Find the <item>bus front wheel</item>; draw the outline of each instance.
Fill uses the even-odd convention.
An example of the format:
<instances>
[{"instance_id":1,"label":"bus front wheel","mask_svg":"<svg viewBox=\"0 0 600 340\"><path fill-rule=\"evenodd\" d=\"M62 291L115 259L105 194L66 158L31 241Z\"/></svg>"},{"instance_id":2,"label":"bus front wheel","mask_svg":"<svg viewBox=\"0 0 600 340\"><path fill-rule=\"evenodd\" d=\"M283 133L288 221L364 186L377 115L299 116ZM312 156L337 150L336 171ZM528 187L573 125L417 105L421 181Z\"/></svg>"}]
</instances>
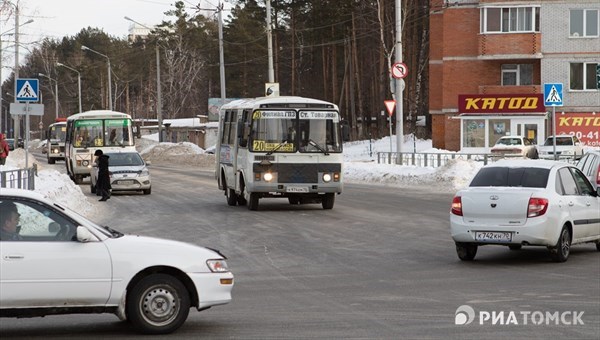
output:
<instances>
[{"instance_id":1,"label":"bus front wheel","mask_svg":"<svg viewBox=\"0 0 600 340\"><path fill-rule=\"evenodd\" d=\"M322 199L322 208L328 210L333 208L335 201L335 194L333 193L328 193L324 195Z\"/></svg>"},{"instance_id":2,"label":"bus front wheel","mask_svg":"<svg viewBox=\"0 0 600 340\"><path fill-rule=\"evenodd\" d=\"M247 201L247 206L249 210L253 210L254 211L258 210L258 207L259 197L257 193L251 193L249 194L249 198Z\"/></svg>"}]
</instances>

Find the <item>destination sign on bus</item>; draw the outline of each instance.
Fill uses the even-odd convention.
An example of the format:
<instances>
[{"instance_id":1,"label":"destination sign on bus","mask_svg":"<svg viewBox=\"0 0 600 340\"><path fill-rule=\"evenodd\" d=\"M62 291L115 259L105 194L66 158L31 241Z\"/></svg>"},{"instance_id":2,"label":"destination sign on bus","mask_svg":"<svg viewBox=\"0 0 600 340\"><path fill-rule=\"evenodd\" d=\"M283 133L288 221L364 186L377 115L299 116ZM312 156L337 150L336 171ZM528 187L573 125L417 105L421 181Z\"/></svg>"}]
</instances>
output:
<instances>
[{"instance_id":1,"label":"destination sign on bus","mask_svg":"<svg viewBox=\"0 0 600 340\"><path fill-rule=\"evenodd\" d=\"M253 143L253 150L256 151L264 151L262 152L271 151L275 149L276 147L278 151L290 152L294 152L294 144L292 143L287 143L283 144L279 143L274 143L266 142L262 140L254 140Z\"/></svg>"},{"instance_id":2,"label":"destination sign on bus","mask_svg":"<svg viewBox=\"0 0 600 340\"><path fill-rule=\"evenodd\" d=\"M302 111L298 114L300 115L300 119L331 119L335 121L338 121L338 116L336 112L326 111Z\"/></svg>"},{"instance_id":3,"label":"destination sign on bus","mask_svg":"<svg viewBox=\"0 0 600 340\"><path fill-rule=\"evenodd\" d=\"M253 119L285 119L296 118L296 112L294 111L262 111L258 110L253 112Z\"/></svg>"}]
</instances>

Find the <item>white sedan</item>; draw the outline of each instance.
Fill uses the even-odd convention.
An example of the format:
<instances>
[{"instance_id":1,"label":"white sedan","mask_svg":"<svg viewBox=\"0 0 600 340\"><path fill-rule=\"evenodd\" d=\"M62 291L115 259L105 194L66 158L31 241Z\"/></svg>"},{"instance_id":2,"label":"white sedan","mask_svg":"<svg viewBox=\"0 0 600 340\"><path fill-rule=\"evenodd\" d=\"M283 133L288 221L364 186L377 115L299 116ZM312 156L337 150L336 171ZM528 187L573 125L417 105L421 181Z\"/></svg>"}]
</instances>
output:
<instances>
[{"instance_id":1,"label":"white sedan","mask_svg":"<svg viewBox=\"0 0 600 340\"><path fill-rule=\"evenodd\" d=\"M0 317L30 317L57 314L90 313L113 313L123 320L128 319L139 332L150 334L163 334L173 332L186 321L191 306L200 311L214 306L230 303L233 284L233 275L229 270L224 256L218 251L181 242L133 235L125 235L109 227L98 225L70 210L46 199L40 194L24 190L3 188L0 192Z\"/></svg>"},{"instance_id":2,"label":"white sedan","mask_svg":"<svg viewBox=\"0 0 600 340\"><path fill-rule=\"evenodd\" d=\"M567 260L572 244L593 242L600 252L600 199L599 194L580 170L574 166L563 162L540 160L501 160L484 167L475 175L468 188L459 191L453 199L450 215L451 236L455 242L458 256L461 260L473 261L479 245L503 245L515 250L525 246L544 246L548 248L554 261L563 262Z\"/></svg>"},{"instance_id":3,"label":"white sedan","mask_svg":"<svg viewBox=\"0 0 600 340\"><path fill-rule=\"evenodd\" d=\"M112 191L141 191L146 195L151 194L151 175L148 167L151 163L145 162L138 152L128 152L110 152L105 153L109 158L109 168ZM96 193L96 185L98 174L98 167L94 164L90 173L90 189L92 193Z\"/></svg>"},{"instance_id":4,"label":"white sedan","mask_svg":"<svg viewBox=\"0 0 600 340\"><path fill-rule=\"evenodd\" d=\"M538 151L534 142L527 138L520 136L503 136L498 139L495 144L491 149L492 156L505 157L524 157L534 159L538 159Z\"/></svg>"}]
</instances>

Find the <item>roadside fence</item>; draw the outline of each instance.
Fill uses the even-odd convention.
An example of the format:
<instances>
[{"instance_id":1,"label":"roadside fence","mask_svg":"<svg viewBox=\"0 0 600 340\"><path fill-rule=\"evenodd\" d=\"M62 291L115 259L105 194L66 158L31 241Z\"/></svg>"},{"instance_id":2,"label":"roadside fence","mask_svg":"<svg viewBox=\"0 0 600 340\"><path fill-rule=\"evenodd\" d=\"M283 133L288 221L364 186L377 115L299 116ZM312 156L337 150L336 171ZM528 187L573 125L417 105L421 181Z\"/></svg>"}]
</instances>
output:
<instances>
[{"instance_id":1,"label":"roadside fence","mask_svg":"<svg viewBox=\"0 0 600 340\"><path fill-rule=\"evenodd\" d=\"M29 168L12 170L0 171L0 188L14 188L31 190L35 190L35 177L37 174L37 165L33 163L33 166Z\"/></svg>"},{"instance_id":2,"label":"roadside fence","mask_svg":"<svg viewBox=\"0 0 600 340\"><path fill-rule=\"evenodd\" d=\"M441 167L453 160L471 160L481 162L484 166L500 159L509 158L523 158L520 156L501 156L483 153L432 153L394 152L377 152L377 164L392 164L409 166L430 167L436 168ZM577 162L573 156L560 156L559 160L571 163Z\"/></svg>"}]
</instances>

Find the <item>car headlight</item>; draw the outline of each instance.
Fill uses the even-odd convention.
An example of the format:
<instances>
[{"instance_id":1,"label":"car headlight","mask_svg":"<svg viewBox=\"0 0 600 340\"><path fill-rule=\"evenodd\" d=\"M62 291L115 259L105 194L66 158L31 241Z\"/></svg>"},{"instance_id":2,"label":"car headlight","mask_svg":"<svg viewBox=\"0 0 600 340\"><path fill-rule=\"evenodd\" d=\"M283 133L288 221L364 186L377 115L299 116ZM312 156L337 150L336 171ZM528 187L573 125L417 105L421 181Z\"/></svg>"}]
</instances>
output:
<instances>
[{"instance_id":1,"label":"car headlight","mask_svg":"<svg viewBox=\"0 0 600 340\"><path fill-rule=\"evenodd\" d=\"M272 180L273 178L273 174L269 172L263 174L263 179L268 182Z\"/></svg>"},{"instance_id":2,"label":"car headlight","mask_svg":"<svg viewBox=\"0 0 600 340\"><path fill-rule=\"evenodd\" d=\"M59 149L58 148L54 148L56 149L53 149L53 153L58 154L59 153Z\"/></svg>"},{"instance_id":3,"label":"car headlight","mask_svg":"<svg viewBox=\"0 0 600 340\"><path fill-rule=\"evenodd\" d=\"M148 169L144 169L140 171L139 176L142 177L149 176L150 174Z\"/></svg>"},{"instance_id":4,"label":"car headlight","mask_svg":"<svg viewBox=\"0 0 600 340\"><path fill-rule=\"evenodd\" d=\"M207 266L208 266L211 271L212 272L221 273L225 272L229 272L229 269L225 260L223 259L211 259L206 261Z\"/></svg>"}]
</instances>

